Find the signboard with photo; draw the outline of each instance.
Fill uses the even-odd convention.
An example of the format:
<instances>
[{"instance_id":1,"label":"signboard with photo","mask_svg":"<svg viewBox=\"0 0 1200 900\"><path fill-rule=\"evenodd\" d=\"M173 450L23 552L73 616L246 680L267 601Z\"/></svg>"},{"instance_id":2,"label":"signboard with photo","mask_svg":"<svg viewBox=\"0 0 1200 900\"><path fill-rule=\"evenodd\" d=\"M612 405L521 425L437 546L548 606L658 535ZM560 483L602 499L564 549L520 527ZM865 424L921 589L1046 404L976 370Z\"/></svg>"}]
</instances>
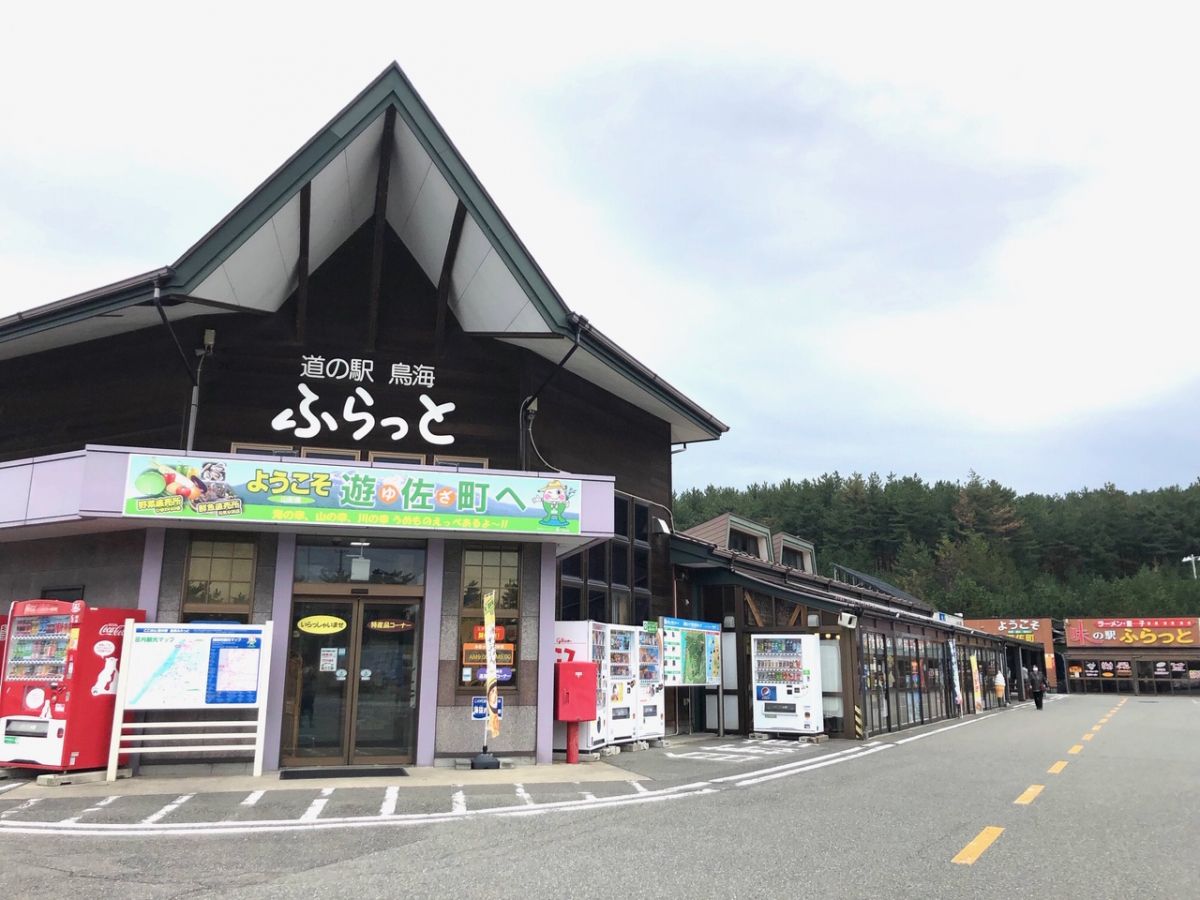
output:
<instances>
[{"instance_id":1,"label":"signboard with photo","mask_svg":"<svg viewBox=\"0 0 1200 900\"><path fill-rule=\"evenodd\" d=\"M476 472L432 471L426 468L384 468L309 461L296 462L131 454L126 477L123 512L128 517L210 523L224 526L245 522L284 524L560 535L581 534L581 480Z\"/></svg>"},{"instance_id":2,"label":"signboard with photo","mask_svg":"<svg viewBox=\"0 0 1200 900\"><path fill-rule=\"evenodd\" d=\"M694 686L719 684L721 675L720 642L721 624L665 617L661 620L664 682L666 686Z\"/></svg>"}]
</instances>

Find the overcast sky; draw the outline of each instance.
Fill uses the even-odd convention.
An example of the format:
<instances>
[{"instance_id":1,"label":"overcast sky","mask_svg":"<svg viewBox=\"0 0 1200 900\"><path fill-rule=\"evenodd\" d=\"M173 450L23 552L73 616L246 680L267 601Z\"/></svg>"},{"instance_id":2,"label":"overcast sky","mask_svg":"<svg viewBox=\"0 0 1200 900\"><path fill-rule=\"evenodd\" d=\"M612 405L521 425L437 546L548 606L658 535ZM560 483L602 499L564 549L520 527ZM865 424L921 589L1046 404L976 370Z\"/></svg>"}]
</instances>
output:
<instances>
[{"instance_id":1,"label":"overcast sky","mask_svg":"<svg viewBox=\"0 0 1200 900\"><path fill-rule=\"evenodd\" d=\"M1006 4L988 19L976 4L884 5L874 13L789 12L767 5L638 4L590 6L587 20L564 4L444 4L446 13L344 2L337 4L242 4L164 13L165 4L53 6L7 13L0 56L0 316L173 262L392 61L397 60L569 304L732 428L719 443L692 445L676 458L676 488L810 477L832 470L964 479L972 469L1025 491L1062 492L1112 482L1128 490L1191 483L1200 475L1200 315L1196 313L1200 138L1195 110L1200 68L1190 7Z\"/></svg>"}]
</instances>

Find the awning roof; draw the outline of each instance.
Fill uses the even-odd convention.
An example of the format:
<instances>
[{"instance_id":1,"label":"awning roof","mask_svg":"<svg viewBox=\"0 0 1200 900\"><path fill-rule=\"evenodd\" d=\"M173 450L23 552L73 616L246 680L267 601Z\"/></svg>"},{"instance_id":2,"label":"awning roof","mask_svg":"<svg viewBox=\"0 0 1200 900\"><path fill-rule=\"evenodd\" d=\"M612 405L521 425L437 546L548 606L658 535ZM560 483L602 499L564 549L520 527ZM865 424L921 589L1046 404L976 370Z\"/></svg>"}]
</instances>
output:
<instances>
[{"instance_id":1,"label":"awning roof","mask_svg":"<svg viewBox=\"0 0 1200 900\"><path fill-rule=\"evenodd\" d=\"M167 317L172 321L224 312L274 313L295 290L299 273L301 188L311 184L309 271L315 270L373 215L378 174L386 151L390 173L385 218L433 283L439 283L457 205L462 202L466 215L450 274L448 304L463 329L524 347L558 363L576 337L581 345L566 368L671 424L672 442L704 441L719 437L728 427L571 313L398 66L394 63L257 189L171 266L0 319L0 360L157 325L160 317L152 301L155 284L159 284ZM384 135L389 107L395 111L391 134Z\"/></svg>"}]
</instances>

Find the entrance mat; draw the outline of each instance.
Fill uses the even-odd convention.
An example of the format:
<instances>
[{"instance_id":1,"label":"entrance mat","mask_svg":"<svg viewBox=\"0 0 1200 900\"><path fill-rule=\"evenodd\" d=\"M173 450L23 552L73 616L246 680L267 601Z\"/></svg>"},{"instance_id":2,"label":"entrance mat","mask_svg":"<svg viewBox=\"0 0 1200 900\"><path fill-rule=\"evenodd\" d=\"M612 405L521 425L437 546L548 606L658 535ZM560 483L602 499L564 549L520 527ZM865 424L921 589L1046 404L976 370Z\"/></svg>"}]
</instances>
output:
<instances>
[{"instance_id":1,"label":"entrance mat","mask_svg":"<svg viewBox=\"0 0 1200 900\"><path fill-rule=\"evenodd\" d=\"M289 768L284 768L279 771L279 780L326 778L337 778L392 777L409 775L404 767L397 765L359 765L355 766L316 766Z\"/></svg>"}]
</instances>

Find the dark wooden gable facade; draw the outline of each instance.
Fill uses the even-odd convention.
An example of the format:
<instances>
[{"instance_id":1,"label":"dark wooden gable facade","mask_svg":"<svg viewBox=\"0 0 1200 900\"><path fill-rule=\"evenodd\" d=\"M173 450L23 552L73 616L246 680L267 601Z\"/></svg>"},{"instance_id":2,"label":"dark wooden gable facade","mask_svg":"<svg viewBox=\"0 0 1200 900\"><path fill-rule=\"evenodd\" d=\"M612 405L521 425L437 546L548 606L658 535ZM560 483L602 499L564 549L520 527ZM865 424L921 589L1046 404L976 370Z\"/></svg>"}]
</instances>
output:
<instances>
[{"instance_id":1,"label":"dark wooden gable facade","mask_svg":"<svg viewBox=\"0 0 1200 900\"><path fill-rule=\"evenodd\" d=\"M206 328L216 331L215 351L204 363L195 441L197 451L228 452L235 443L307 446L377 451L487 458L490 468L519 469L519 403L550 376L555 366L535 354L491 338L465 334L449 313L440 355L434 342L438 292L389 225L384 232L377 345L368 351L369 301L372 275L373 223L367 222L309 277L303 344L297 340L296 294L272 315L230 313L184 320L173 326L183 349L193 362ZM89 443L172 449L183 447L192 380L167 328L161 326L0 361L0 461L75 450ZM532 434L545 461L565 471L616 475L617 489L670 506L670 425L568 372L559 371L542 392ZM272 419L285 408L298 409L302 382L321 398L311 409L331 413L339 426L303 440L271 428ZM373 361L373 382L300 378L304 356ZM454 444L434 446L423 441L416 426L424 411L419 394L457 406L435 429L455 436ZM369 411L377 421L370 433L356 441L351 434L360 424L343 420L343 407L357 387L365 387L375 402L369 408L357 399L355 409ZM433 388L388 384L392 363L434 366ZM398 415L406 420L409 432L398 442L379 420ZM528 468L545 468L531 453Z\"/></svg>"}]
</instances>

